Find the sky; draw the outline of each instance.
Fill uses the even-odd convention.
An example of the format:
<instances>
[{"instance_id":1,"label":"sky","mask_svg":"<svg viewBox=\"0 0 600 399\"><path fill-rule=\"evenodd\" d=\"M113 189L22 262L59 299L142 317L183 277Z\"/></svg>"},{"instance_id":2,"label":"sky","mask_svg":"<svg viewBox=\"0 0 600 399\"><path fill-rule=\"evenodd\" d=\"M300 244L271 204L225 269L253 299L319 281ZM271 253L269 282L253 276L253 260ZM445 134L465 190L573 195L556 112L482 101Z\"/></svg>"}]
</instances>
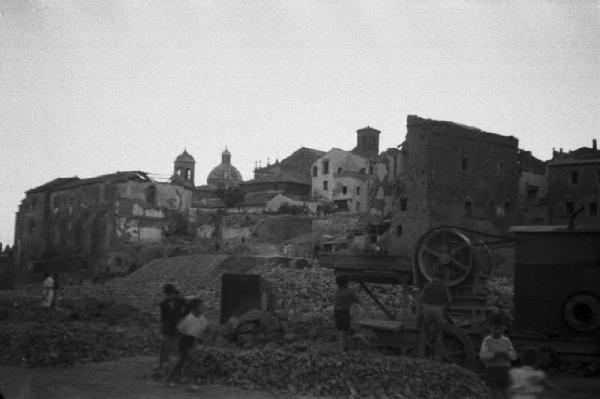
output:
<instances>
[{"instance_id":1,"label":"sky","mask_svg":"<svg viewBox=\"0 0 600 399\"><path fill-rule=\"evenodd\" d=\"M325 150L335 147L351 150L356 142L356 130L369 125L381 130L381 149L398 146L405 136L407 114L473 125L486 131L519 137L520 146L542 159L550 159L553 147L567 150L589 145L600 132L600 1L482 1L323 1L206 1L144 0L136 1L0 0L0 243L13 243L14 215L27 190L60 176L91 177L116 171L139 170L167 176L172 172L174 158L186 148L196 159L196 185L204 184L209 171L220 162L221 151L227 146L244 179L250 179L256 162L283 158L302 146Z\"/></svg>"}]
</instances>

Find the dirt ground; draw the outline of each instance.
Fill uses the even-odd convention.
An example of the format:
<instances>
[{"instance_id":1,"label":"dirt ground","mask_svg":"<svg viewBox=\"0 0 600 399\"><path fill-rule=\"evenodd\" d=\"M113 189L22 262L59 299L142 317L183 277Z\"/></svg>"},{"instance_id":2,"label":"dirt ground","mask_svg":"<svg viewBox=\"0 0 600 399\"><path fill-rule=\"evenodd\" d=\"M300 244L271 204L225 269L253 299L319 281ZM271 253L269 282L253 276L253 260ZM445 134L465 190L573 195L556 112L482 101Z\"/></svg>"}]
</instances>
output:
<instances>
[{"instance_id":1,"label":"dirt ground","mask_svg":"<svg viewBox=\"0 0 600 399\"><path fill-rule=\"evenodd\" d=\"M153 399L166 398L179 399L200 398L233 399L237 398L254 399L264 398L269 399L299 399L295 396L243 390L231 387L212 385L200 385L197 391L192 391L186 383L173 388L167 388L164 383L155 381L148 377L156 362L156 358L146 357L135 357L117 361L98 363L92 363L72 368L36 368L38 369L0 366L0 380L2 392L7 399L114 399L120 398L135 399Z\"/></svg>"},{"instance_id":2,"label":"dirt ground","mask_svg":"<svg viewBox=\"0 0 600 399\"><path fill-rule=\"evenodd\" d=\"M71 368L45 368L33 369L4 366L0 366L0 381L4 395L8 399L109 399L116 398L149 399L170 398L177 399L204 398L227 399L241 398L250 399L293 399L308 398L281 393L277 394L244 390L231 387L212 385L203 385L196 391L191 391L188 385L183 384L173 388L168 388L162 383L153 380L147 376L157 360L151 357L135 357L111 362L93 363ZM563 377L551 377L552 382L572 394L571 398L582 399L596 399L600 397L600 378ZM564 399L569 398L561 393L548 392L543 399Z\"/></svg>"}]
</instances>

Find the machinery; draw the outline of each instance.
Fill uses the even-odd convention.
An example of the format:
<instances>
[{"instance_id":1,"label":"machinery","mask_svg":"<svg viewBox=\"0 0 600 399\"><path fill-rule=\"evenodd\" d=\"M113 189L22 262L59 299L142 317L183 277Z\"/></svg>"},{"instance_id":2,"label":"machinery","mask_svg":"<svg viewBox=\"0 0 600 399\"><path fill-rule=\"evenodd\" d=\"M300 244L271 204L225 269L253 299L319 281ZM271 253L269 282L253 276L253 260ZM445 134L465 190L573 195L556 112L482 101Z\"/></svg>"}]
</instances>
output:
<instances>
[{"instance_id":1,"label":"machinery","mask_svg":"<svg viewBox=\"0 0 600 399\"><path fill-rule=\"evenodd\" d=\"M359 320L358 324L374 333L379 345L396 348L406 355L415 354L419 335L416 316L408 307L407 297L410 286L422 287L425 282L438 278L445 282L453 299L448 311L448 323L444 328L442 353L437 353L433 343L426 343L426 355L471 368L477 368L478 362L476 354L482 338L487 332L487 319L492 309L486 302L488 292L486 282L492 268L491 246L502 244L515 245L514 327L511 336L516 348L537 347L562 357L583 360L598 359L600 352L600 230L576 230L545 226L512 228L509 236L492 235L453 226L442 226L431 230L421 237L414 251L413 258L379 255L323 255L318 258L324 266L334 268L336 275L344 275L361 286L385 315L388 320ZM368 286L372 283L402 285L404 309L391 310L385 307Z\"/></svg>"}]
</instances>

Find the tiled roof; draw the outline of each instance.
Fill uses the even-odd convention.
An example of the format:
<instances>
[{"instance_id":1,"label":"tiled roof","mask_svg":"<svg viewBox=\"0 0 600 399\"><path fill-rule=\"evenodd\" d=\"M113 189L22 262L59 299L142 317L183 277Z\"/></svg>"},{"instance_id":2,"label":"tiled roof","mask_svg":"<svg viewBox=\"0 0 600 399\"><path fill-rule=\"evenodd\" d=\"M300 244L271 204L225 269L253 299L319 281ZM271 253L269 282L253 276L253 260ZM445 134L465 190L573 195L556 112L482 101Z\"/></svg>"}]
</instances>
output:
<instances>
[{"instance_id":1,"label":"tiled roof","mask_svg":"<svg viewBox=\"0 0 600 399\"><path fill-rule=\"evenodd\" d=\"M124 172L118 172L90 178L81 179L77 177L67 178L57 178L43 185L30 190L26 193L39 192L49 190L55 191L73 188L86 185L107 182L124 182L130 180L146 181L149 182L151 181L145 172L139 171L126 171Z\"/></svg>"},{"instance_id":2,"label":"tiled roof","mask_svg":"<svg viewBox=\"0 0 600 399\"><path fill-rule=\"evenodd\" d=\"M64 185L76 181L81 180L75 176L76 177L62 178L57 178L51 181L27 191L27 193L35 193L39 192L56 190L58 188Z\"/></svg>"},{"instance_id":3,"label":"tiled roof","mask_svg":"<svg viewBox=\"0 0 600 399\"><path fill-rule=\"evenodd\" d=\"M152 181L148 177L146 173L141 171L126 171L122 172L118 172L110 174L103 175L91 178L79 179L76 181L59 186L61 190L66 189L87 185L99 183L110 182L124 182L134 180L148 182Z\"/></svg>"},{"instance_id":4,"label":"tiled roof","mask_svg":"<svg viewBox=\"0 0 600 399\"><path fill-rule=\"evenodd\" d=\"M256 178L252 180L242 183L242 185L265 183L284 182L288 182L309 185L311 184L311 179L307 177L291 171L283 169L280 169L280 172L275 174L268 174L260 175Z\"/></svg>"}]
</instances>

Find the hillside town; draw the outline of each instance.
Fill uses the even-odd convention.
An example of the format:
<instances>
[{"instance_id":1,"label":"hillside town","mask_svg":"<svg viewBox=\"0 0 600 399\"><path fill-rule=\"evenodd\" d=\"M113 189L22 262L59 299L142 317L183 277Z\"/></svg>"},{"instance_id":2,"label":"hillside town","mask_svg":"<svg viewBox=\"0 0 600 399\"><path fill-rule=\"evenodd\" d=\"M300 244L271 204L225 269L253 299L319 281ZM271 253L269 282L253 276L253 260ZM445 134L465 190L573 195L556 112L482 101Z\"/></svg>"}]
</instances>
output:
<instances>
[{"instance_id":1,"label":"hillside town","mask_svg":"<svg viewBox=\"0 0 600 399\"><path fill-rule=\"evenodd\" d=\"M504 1L435 0L321 1L11 0L0 3L0 399L338 399L599 399L600 393L600 132L600 0Z\"/></svg>"},{"instance_id":2,"label":"hillside town","mask_svg":"<svg viewBox=\"0 0 600 399\"><path fill-rule=\"evenodd\" d=\"M597 255L599 215L600 155L595 138L591 147L553 151L552 159L542 161L520 147L518 137L487 132L464 124L407 115L405 136L395 148L380 149L381 131L369 126L357 130L355 148L326 150L301 147L284 159L255 165L253 178L244 180L235 164L235 156L225 146L219 162L202 181L196 173L194 156L185 150L175 157L170 178L161 180L153 171L121 171L94 177L59 177L26 191L16 216L14 246L5 248L3 258L1 318L9 322L2 354L6 362L40 366L72 365L85 360L107 361L136 355L159 356L158 368L145 364L146 380L173 387L189 382L192 391L203 390L198 384L219 383L254 390L323 396L376 397L502 397L508 386L494 380L532 355L548 374L566 366L587 378L600 373L597 338L600 326ZM495 356L492 342L507 340L506 359ZM437 375L440 385L422 386L419 377ZM47 321L33 339L28 323ZM561 286L549 291L539 287L538 279ZM573 268L572 277L563 282L565 264ZM376 371L383 363L396 377ZM281 366L296 371L284 376L276 370ZM157 340L156 330L159 319L163 338ZM566 390L555 386L559 396Z\"/></svg>"},{"instance_id":3,"label":"hillside town","mask_svg":"<svg viewBox=\"0 0 600 399\"><path fill-rule=\"evenodd\" d=\"M495 134L454 122L436 121L409 114L406 125L407 133L395 148L379 149L380 131L370 126L356 130L356 147L346 150L335 148L326 151L302 147L286 158L254 169L254 177L244 180L232 162L232 154L225 148L221 155L221 161L202 182L196 175L194 157L185 150L175 157L171 179L153 179L153 171L122 171L95 177L59 177L27 191L16 215L15 236L12 252L14 267L20 273L42 273L46 271L68 271L83 278L99 278L127 273L152 259L145 249L171 245L184 253L205 253L218 250L252 252L253 235L264 220L287 214L306 219L308 237L290 242L289 253L295 256L308 256L316 245L354 235L349 246L368 253L373 242L390 254L410 256L419 238L434 226L454 225L498 234L515 225L568 225L577 210L576 224L582 226L599 225L598 196L600 153L595 139L590 147L568 150L553 150L552 160L540 160L519 146L517 137Z\"/></svg>"}]
</instances>

